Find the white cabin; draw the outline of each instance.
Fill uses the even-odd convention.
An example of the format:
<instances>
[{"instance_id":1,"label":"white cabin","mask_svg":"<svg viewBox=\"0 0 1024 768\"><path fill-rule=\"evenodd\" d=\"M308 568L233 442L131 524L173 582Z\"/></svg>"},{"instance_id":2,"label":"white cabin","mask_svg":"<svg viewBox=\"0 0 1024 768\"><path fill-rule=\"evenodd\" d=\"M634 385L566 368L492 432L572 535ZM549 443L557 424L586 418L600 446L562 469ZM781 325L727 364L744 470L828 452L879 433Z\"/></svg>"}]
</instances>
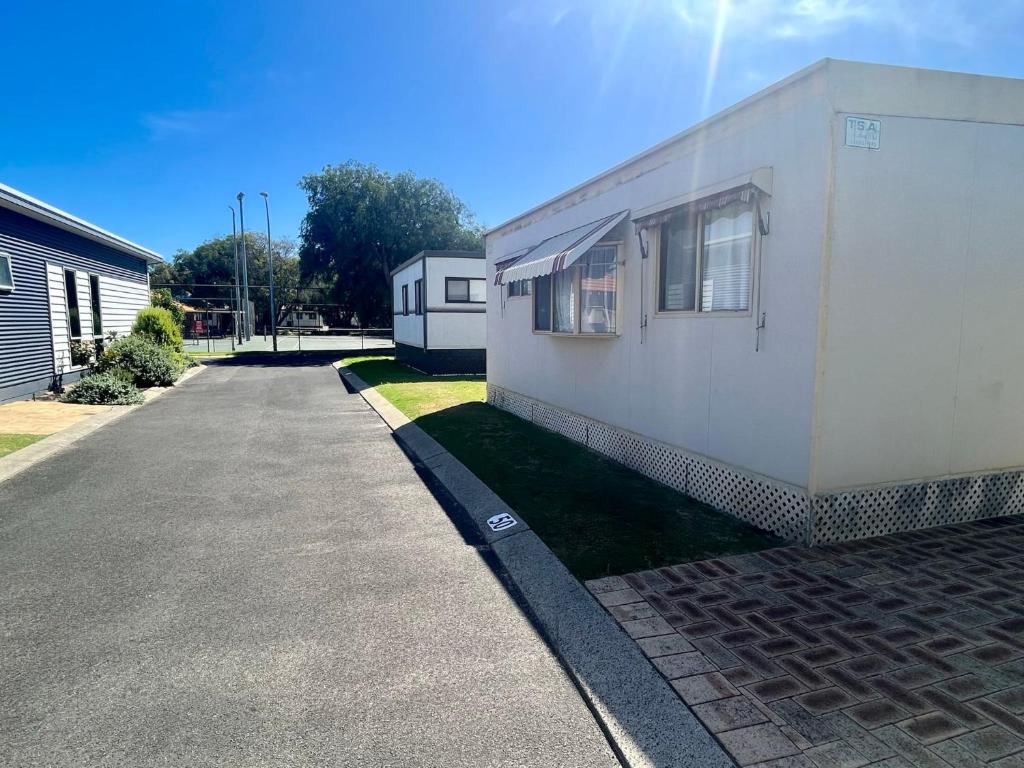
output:
<instances>
[{"instance_id":1,"label":"white cabin","mask_svg":"<svg viewBox=\"0 0 1024 768\"><path fill-rule=\"evenodd\" d=\"M486 308L487 296L484 251L425 250L415 255L391 272L394 325L393 335L397 359L425 372L434 374L483 373L486 367Z\"/></svg>"},{"instance_id":2,"label":"white cabin","mask_svg":"<svg viewBox=\"0 0 1024 768\"><path fill-rule=\"evenodd\" d=\"M1024 303L1020 184L1024 176L1024 81L831 60L822 60L643 153L486 233L488 401L570 437L696 498L799 543L838 541L1024 511L1024 353L1017 316Z\"/></svg>"},{"instance_id":3,"label":"white cabin","mask_svg":"<svg viewBox=\"0 0 1024 768\"><path fill-rule=\"evenodd\" d=\"M324 331L328 329L326 321L322 314L317 309L293 309L285 313L278 324L279 328Z\"/></svg>"}]
</instances>

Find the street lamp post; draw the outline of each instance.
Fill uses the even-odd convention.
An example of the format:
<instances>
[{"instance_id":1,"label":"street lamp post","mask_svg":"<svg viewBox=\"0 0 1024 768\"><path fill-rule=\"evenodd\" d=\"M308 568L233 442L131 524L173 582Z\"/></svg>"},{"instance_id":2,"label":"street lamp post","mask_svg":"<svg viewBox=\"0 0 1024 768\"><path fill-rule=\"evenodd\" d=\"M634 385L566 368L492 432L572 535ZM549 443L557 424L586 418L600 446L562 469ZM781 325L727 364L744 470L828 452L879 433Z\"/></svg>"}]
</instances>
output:
<instances>
[{"instance_id":1,"label":"street lamp post","mask_svg":"<svg viewBox=\"0 0 1024 768\"><path fill-rule=\"evenodd\" d=\"M239 192L237 198L239 205L239 219L241 235L241 250L242 272L244 287L245 325L245 338L247 341L251 339L251 329L252 321L249 310L250 305L249 294L249 283L247 273L247 258L245 236L243 203L244 193Z\"/></svg>"},{"instance_id":2,"label":"street lamp post","mask_svg":"<svg viewBox=\"0 0 1024 768\"><path fill-rule=\"evenodd\" d=\"M237 335L239 345L243 343L242 331L242 314L241 297L239 275L239 258L237 234L235 219L235 211L233 207L229 205L232 215L232 225L234 254L235 312L235 335Z\"/></svg>"},{"instance_id":3,"label":"street lamp post","mask_svg":"<svg viewBox=\"0 0 1024 768\"><path fill-rule=\"evenodd\" d=\"M268 193L264 192L259 192L265 201L267 228L268 248L269 295L270 305L270 313L273 344L273 351L278 352L276 328L276 310L274 292L273 260L269 208Z\"/></svg>"}]
</instances>

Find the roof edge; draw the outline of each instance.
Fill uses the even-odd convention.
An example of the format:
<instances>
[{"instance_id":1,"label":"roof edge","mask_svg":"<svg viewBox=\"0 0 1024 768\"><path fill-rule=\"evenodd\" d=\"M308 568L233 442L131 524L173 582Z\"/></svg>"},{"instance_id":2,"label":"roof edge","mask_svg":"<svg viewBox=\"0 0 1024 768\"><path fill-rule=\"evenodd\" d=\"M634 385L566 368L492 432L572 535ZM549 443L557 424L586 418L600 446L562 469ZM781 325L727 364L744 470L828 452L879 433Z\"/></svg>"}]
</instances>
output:
<instances>
[{"instance_id":1,"label":"roof edge","mask_svg":"<svg viewBox=\"0 0 1024 768\"><path fill-rule=\"evenodd\" d=\"M0 206L108 246L123 253L142 259L150 263L164 263L164 259L157 253L24 193L0 182Z\"/></svg>"},{"instance_id":2,"label":"roof edge","mask_svg":"<svg viewBox=\"0 0 1024 768\"><path fill-rule=\"evenodd\" d=\"M389 274L393 277L396 273L414 264L419 260L438 257L480 259L485 259L486 255L485 251L481 250L464 250L458 249L444 250L426 249L420 251L391 270Z\"/></svg>"},{"instance_id":3,"label":"roof edge","mask_svg":"<svg viewBox=\"0 0 1024 768\"><path fill-rule=\"evenodd\" d=\"M726 108L696 123L680 132L551 198L485 231L484 236L486 237L520 220L539 212L548 207L666 148L682 141L691 135L728 116L755 103L760 100L807 77L828 66L834 59L827 57L821 59L762 89Z\"/></svg>"}]
</instances>

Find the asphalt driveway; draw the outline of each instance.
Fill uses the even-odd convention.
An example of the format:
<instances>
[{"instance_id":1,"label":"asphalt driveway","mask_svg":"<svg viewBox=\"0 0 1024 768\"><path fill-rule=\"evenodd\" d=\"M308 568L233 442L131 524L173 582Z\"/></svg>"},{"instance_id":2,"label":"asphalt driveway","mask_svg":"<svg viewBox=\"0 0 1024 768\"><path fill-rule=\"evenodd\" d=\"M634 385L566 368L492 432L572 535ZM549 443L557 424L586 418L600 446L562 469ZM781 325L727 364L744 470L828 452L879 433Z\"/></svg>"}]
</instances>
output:
<instances>
[{"instance_id":1,"label":"asphalt driveway","mask_svg":"<svg viewBox=\"0 0 1024 768\"><path fill-rule=\"evenodd\" d=\"M593 718L552 654L475 547L465 541L378 419L358 396L347 395L326 360L264 358L216 365L182 386L0 486L0 762L14 766L587 766L618 766Z\"/></svg>"}]
</instances>

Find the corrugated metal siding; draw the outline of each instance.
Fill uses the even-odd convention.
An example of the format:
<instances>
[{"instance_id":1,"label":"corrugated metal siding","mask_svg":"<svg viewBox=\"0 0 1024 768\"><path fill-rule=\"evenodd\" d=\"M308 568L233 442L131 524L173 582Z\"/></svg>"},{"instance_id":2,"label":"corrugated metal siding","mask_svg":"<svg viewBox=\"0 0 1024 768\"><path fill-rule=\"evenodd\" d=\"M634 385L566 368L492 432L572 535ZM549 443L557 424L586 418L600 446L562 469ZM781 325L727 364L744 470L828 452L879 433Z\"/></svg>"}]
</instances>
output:
<instances>
[{"instance_id":1,"label":"corrugated metal siding","mask_svg":"<svg viewBox=\"0 0 1024 768\"><path fill-rule=\"evenodd\" d=\"M0 292L0 400L5 388L49 377L54 372L54 351L51 341L47 272L47 262L59 268L69 268L101 275L101 290L104 278L110 278L132 289L114 288L115 297L118 291L147 295L148 285L145 262L96 243L5 209L0 209L0 249L11 254L16 289L9 293ZM81 307L88 307L88 281L84 293L80 290ZM119 327L124 322L115 308L113 319ZM60 295L63 299L63 274L58 274ZM66 326L53 330L66 338ZM83 310L83 323L89 321Z\"/></svg>"}]
</instances>

